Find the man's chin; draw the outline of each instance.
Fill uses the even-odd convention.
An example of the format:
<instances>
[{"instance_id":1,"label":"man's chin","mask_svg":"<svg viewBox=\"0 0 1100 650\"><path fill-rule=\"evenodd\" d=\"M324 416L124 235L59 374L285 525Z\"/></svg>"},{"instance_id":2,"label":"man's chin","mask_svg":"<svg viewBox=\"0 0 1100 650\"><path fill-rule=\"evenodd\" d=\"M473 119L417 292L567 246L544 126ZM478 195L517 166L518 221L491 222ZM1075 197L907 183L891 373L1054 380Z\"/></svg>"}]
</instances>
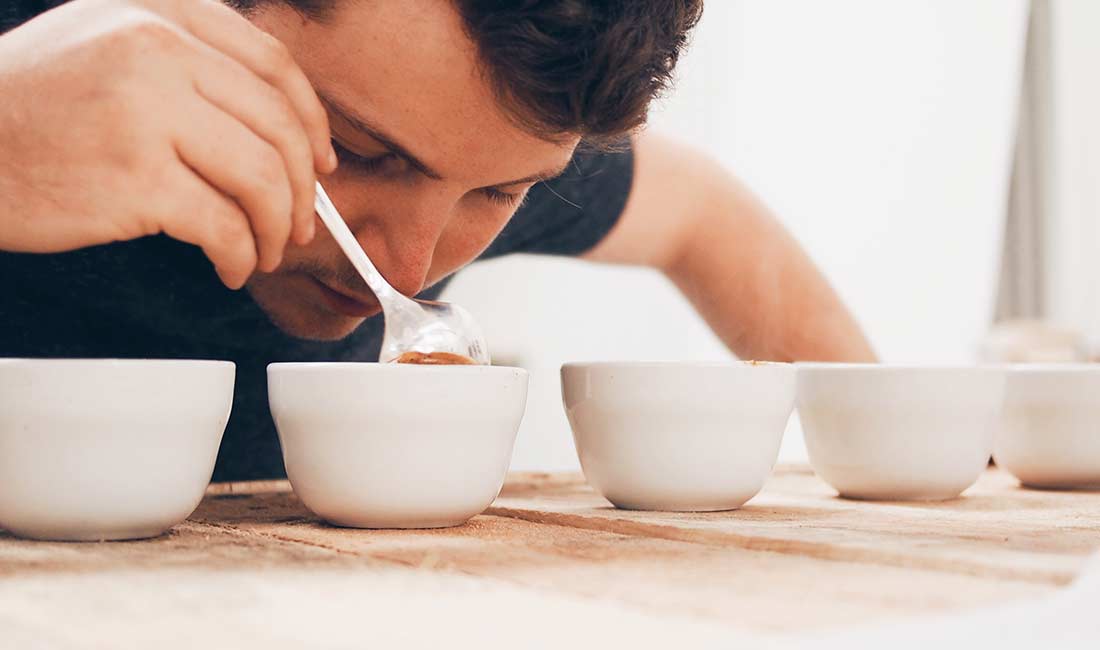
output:
<instances>
[{"instance_id":1,"label":"man's chin","mask_svg":"<svg viewBox=\"0 0 1100 650\"><path fill-rule=\"evenodd\" d=\"M267 312L268 317L281 331L290 336L301 339L317 341L338 341L351 335L366 319L324 314L319 314L304 319L302 314L294 314L285 318L275 313Z\"/></svg>"},{"instance_id":2,"label":"man's chin","mask_svg":"<svg viewBox=\"0 0 1100 650\"><path fill-rule=\"evenodd\" d=\"M296 287L280 286L259 281L249 283L247 288L253 299L273 324L286 334L295 338L318 341L334 341L346 338L356 330L369 316L362 316L339 313L322 302L314 303L309 294L297 297ZM289 299L293 295L297 299Z\"/></svg>"}]
</instances>

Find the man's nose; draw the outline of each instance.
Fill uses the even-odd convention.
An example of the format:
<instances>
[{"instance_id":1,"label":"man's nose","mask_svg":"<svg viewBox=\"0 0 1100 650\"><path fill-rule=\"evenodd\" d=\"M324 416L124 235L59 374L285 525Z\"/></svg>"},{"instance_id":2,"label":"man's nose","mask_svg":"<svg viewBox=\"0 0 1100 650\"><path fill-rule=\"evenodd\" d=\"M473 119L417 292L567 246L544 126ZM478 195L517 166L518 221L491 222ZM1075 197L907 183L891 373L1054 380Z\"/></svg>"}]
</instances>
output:
<instances>
[{"instance_id":1,"label":"man's nose","mask_svg":"<svg viewBox=\"0 0 1100 650\"><path fill-rule=\"evenodd\" d=\"M411 296L419 293L424 286L440 239L449 222L453 209L453 203L433 197L421 198L406 197L401 201L392 203L383 207L359 224L352 226L354 234L388 282L401 293Z\"/></svg>"}]
</instances>

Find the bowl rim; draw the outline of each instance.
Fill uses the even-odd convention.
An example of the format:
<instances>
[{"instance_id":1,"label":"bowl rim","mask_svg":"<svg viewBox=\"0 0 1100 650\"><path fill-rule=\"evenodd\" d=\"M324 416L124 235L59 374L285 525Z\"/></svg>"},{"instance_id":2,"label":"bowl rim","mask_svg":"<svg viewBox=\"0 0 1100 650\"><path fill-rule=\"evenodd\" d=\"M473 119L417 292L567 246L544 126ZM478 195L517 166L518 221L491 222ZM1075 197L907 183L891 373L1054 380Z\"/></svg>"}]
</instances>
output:
<instances>
[{"instance_id":1,"label":"bowl rim","mask_svg":"<svg viewBox=\"0 0 1100 650\"><path fill-rule=\"evenodd\" d=\"M266 371L269 376L275 373L324 372L388 373L424 373L475 374L528 375L528 371L522 367L482 365L453 365L407 364L350 361L322 362L271 362L266 367Z\"/></svg>"},{"instance_id":2,"label":"bowl rim","mask_svg":"<svg viewBox=\"0 0 1100 650\"><path fill-rule=\"evenodd\" d=\"M1100 374L1100 363L1075 362L1069 363L1038 362L1030 363L1001 364L1002 369L1013 374Z\"/></svg>"},{"instance_id":3,"label":"bowl rim","mask_svg":"<svg viewBox=\"0 0 1100 650\"><path fill-rule=\"evenodd\" d=\"M774 361L742 360L735 359L728 361L616 361L566 362L561 365L561 369L572 368L622 368L626 369L665 368L755 368L793 368L795 364L790 362Z\"/></svg>"},{"instance_id":4,"label":"bowl rim","mask_svg":"<svg viewBox=\"0 0 1100 650\"><path fill-rule=\"evenodd\" d=\"M900 371L921 373L942 372L962 372L992 374L1003 373L1007 369L1001 364L935 364L903 363L899 364L885 363L856 363L834 362L795 362L794 366L799 370L816 370L878 373Z\"/></svg>"},{"instance_id":5,"label":"bowl rim","mask_svg":"<svg viewBox=\"0 0 1100 650\"><path fill-rule=\"evenodd\" d=\"M215 359L181 359L159 358L64 358L0 357L0 367L40 366L77 366L146 367L169 366L197 366L229 368L236 368L236 363L232 361Z\"/></svg>"}]
</instances>

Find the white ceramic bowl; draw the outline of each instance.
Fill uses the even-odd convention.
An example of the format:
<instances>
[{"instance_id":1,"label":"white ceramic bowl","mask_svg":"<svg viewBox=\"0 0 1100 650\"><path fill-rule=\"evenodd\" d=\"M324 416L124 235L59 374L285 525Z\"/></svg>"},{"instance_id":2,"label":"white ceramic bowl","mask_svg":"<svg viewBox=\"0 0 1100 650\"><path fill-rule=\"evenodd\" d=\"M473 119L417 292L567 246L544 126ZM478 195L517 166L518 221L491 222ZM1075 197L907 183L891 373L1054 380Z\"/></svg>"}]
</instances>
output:
<instances>
[{"instance_id":1,"label":"white ceramic bowl","mask_svg":"<svg viewBox=\"0 0 1100 650\"><path fill-rule=\"evenodd\" d=\"M485 366L428 366L363 363L283 363L268 366L270 405L281 441L287 473L295 492L309 509L334 525L362 528L433 528L459 525L488 508L499 492L510 464L514 441L526 407L528 376L523 369Z\"/></svg>"},{"instance_id":2,"label":"white ceramic bowl","mask_svg":"<svg viewBox=\"0 0 1100 650\"><path fill-rule=\"evenodd\" d=\"M811 465L817 474L845 497L878 500L944 500L957 497L979 478L988 464L1004 391L1004 372L992 367L913 367L861 364L798 364L798 410Z\"/></svg>"},{"instance_id":3,"label":"white ceramic bowl","mask_svg":"<svg viewBox=\"0 0 1100 650\"><path fill-rule=\"evenodd\" d=\"M232 402L235 367L230 362L173 360L42 360L0 359L0 527L20 536L56 540L105 540L153 537L187 518L199 504L211 475Z\"/></svg>"},{"instance_id":4,"label":"white ceramic bowl","mask_svg":"<svg viewBox=\"0 0 1100 650\"><path fill-rule=\"evenodd\" d=\"M723 364L668 363L567 363L561 370L563 400L584 474L591 485L613 504L624 509L679 511L718 511L738 508L760 491L775 464L785 426L793 407L795 383L794 367L788 364L757 364L736 362Z\"/></svg>"},{"instance_id":5,"label":"white ceramic bowl","mask_svg":"<svg viewBox=\"0 0 1100 650\"><path fill-rule=\"evenodd\" d=\"M995 462L1017 477L1024 485L1045 488L1100 488L1100 365L1069 364L1065 365L1024 365L1008 369L1005 403L994 451Z\"/></svg>"}]
</instances>

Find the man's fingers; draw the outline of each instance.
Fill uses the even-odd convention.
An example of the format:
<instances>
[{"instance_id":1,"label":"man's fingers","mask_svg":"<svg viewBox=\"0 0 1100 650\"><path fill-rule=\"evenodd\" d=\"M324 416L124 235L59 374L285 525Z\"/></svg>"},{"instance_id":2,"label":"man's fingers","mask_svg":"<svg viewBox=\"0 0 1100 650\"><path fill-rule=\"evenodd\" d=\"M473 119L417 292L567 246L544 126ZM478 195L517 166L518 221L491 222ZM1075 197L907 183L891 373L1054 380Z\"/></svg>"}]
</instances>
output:
<instances>
[{"instance_id":1,"label":"man's fingers","mask_svg":"<svg viewBox=\"0 0 1100 650\"><path fill-rule=\"evenodd\" d=\"M280 264L291 230L292 195L284 161L277 149L254 133L245 125L208 102L199 100L189 111L190 118L175 136L175 147L180 159L211 186L237 203L248 216L259 260L258 267L264 271L272 271Z\"/></svg>"},{"instance_id":2,"label":"man's fingers","mask_svg":"<svg viewBox=\"0 0 1100 650\"><path fill-rule=\"evenodd\" d=\"M169 175L167 183L169 191L162 194L171 203L158 206L160 227L167 236L199 246L211 261L224 284L233 290L241 288L256 268L257 262L256 247L248 217L234 201L217 191L181 161Z\"/></svg>"},{"instance_id":3,"label":"man's fingers","mask_svg":"<svg viewBox=\"0 0 1100 650\"><path fill-rule=\"evenodd\" d=\"M336 168L336 158L332 147L327 115L311 84L282 43L253 25L238 13L215 0L181 0L166 5L171 17L202 41L236 60L283 93L288 98L303 126L311 143L316 169L322 173L329 173Z\"/></svg>"},{"instance_id":4,"label":"man's fingers","mask_svg":"<svg viewBox=\"0 0 1100 650\"><path fill-rule=\"evenodd\" d=\"M292 220L292 235L295 242L303 246L313 238L315 226L313 205L316 179L310 143L286 97L278 90L250 72L246 68L211 49L199 62L195 80L196 90L213 105L234 117L278 150L284 161L293 196Z\"/></svg>"}]
</instances>

